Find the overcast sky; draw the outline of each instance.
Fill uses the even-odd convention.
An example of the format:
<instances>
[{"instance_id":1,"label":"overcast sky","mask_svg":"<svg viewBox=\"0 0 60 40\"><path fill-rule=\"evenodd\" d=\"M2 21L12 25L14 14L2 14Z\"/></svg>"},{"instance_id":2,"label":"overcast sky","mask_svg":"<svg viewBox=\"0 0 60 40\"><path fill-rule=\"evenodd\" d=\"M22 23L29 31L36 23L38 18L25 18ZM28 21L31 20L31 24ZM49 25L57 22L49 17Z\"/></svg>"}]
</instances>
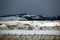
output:
<instances>
[{"instance_id":1,"label":"overcast sky","mask_svg":"<svg viewBox=\"0 0 60 40\"><path fill-rule=\"evenodd\" d=\"M0 0L0 17L1 15L12 14L23 13L36 14L40 15L53 16L60 15L60 2L59 4L60 0Z\"/></svg>"}]
</instances>

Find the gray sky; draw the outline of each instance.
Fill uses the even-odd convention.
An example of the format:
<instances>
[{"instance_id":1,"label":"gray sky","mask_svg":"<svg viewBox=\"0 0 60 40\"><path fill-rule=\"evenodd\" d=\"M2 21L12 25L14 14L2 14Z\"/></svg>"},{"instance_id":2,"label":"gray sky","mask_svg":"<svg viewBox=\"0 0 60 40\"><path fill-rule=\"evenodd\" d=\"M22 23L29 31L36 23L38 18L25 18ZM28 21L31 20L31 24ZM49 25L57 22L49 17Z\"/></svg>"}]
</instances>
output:
<instances>
[{"instance_id":1,"label":"gray sky","mask_svg":"<svg viewBox=\"0 0 60 40\"><path fill-rule=\"evenodd\" d=\"M0 17L1 15L12 14L23 13L36 14L49 16L53 16L60 15L60 2L59 4L60 0L0 0Z\"/></svg>"}]
</instances>

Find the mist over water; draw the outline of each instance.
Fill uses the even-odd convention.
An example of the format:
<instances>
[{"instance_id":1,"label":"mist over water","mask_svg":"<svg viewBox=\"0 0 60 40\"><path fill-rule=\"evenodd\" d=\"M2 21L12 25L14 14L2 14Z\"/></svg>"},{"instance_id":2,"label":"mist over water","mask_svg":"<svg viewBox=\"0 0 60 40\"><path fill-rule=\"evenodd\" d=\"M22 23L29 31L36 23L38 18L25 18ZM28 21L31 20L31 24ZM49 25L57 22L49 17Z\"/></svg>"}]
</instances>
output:
<instances>
[{"instance_id":1,"label":"mist over water","mask_svg":"<svg viewBox=\"0 0 60 40\"><path fill-rule=\"evenodd\" d=\"M0 0L0 17L1 15L14 14L18 14L25 13L37 15L42 15L51 16L49 17L54 16L60 15L60 4L59 6L60 2L59 4L60 1L58 0Z\"/></svg>"}]
</instances>

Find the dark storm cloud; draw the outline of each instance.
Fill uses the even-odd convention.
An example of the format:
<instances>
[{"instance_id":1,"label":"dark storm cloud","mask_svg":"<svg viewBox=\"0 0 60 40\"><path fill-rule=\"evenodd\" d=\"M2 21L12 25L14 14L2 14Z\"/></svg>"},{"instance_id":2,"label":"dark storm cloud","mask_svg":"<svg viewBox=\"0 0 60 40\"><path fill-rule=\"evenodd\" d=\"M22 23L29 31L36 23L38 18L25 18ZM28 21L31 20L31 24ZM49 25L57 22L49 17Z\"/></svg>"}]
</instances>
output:
<instances>
[{"instance_id":1,"label":"dark storm cloud","mask_svg":"<svg viewBox=\"0 0 60 40\"><path fill-rule=\"evenodd\" d=\"M59 12L60 14L60 6L59 8L60 4L59 6L60 2L59 4L60 1L58 0L0 0L0 6L1 4L0 11L0 15L12 14L23 13L36 14L44 15L49 16L53 16L60 15Z\"/></svg>"}]
</instances>

